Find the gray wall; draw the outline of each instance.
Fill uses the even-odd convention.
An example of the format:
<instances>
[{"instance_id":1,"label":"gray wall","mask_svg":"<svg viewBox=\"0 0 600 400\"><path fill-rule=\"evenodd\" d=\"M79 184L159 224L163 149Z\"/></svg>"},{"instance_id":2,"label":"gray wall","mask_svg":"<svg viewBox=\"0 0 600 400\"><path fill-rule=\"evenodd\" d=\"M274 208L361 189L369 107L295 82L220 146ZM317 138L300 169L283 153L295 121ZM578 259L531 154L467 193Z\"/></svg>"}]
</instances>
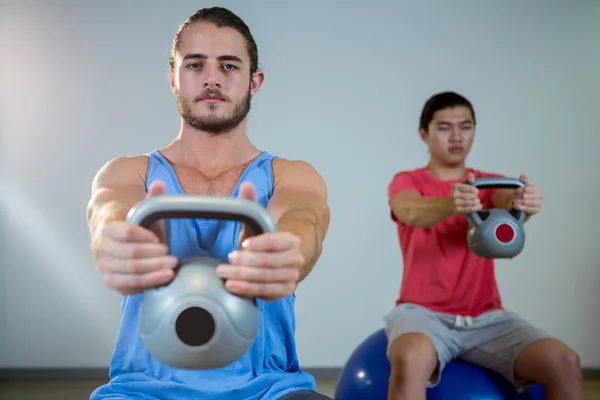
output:
<instances>
[{"instance_id":1,"label":"gray wall","mask_svg":"<svg viewBox=\"0 0 600 400\"><path fill-rule=\"evenodd\" d=\"M332 220L323 255L311 276L297 291L298 348L304 367L339 367L361 339L382 326L382 316L392 307L399 288L402 265L394 227L388 218L387 185L396 171L422 166L428 154L417 133L418 116L424 100L436 91L454 89L473 100L478 114L478 134L470 161L473 166L517 176L523 171L545 190L546 199L540 215L527 225L527 247L517 259L497 263L497 274L505 304L568 343L580 353L585 367L600 367L599 273L598 152L600 141L597 118L600 88L600 2L594 1L434 1L384 1L342 2L221 1L247 20L256 37L267 80L253 104L248 133L258 146L283 157L304 159L314 164L328 182ZM118 295L103 286L90 256L85 209L93 176L105 161L118 155L144 153L169 142L179 129L179 119L166 77L166 64L174 32L189 14L210 2L29 1L3 0L0 13L1 101L0 105L2 225L0 336L0 367L105 367L110 359L120 320Z\"/></svg>"}]
</instances>

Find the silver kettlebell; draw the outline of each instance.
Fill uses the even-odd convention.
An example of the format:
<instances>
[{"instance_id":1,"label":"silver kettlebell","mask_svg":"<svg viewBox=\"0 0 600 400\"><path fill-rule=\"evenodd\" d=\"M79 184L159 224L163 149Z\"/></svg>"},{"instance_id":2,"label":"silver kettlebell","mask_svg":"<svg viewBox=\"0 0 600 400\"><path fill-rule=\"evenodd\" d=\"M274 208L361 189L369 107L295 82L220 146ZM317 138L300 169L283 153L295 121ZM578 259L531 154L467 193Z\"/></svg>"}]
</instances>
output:
<instances>
[{"instance_id":1,"label":"silver kettlebell","mask_svg":"<svg viewBox=\"0 0 600 400\"><path fill-rule=\"evenodd\" d=\"M259 312L255 299L232 294L225 288L223 279L216 275L216 267L225 261L209 257L182 259L175 269L175 277L168 284L143 291L139 312L139 326L142 339L149 353L165 364L175 368L188 369L210 369L221 368L235 361L245 354L253 343L258 326ZM276 225L267 210L259 204L248 200L217 196L187 195L181 196L164 195L144 199L128 212L127 222L148 228L158 220L166 218L196 218L230 220L246 223L255 235L276 231Z\"/></svg>"},{"instance_id":2,"label":"silver kettlebell","mask_svg":"<svg viewBox=\"0 0 600 400\"><path fill-rule=\"evenodd\" d=\"M516 256L522 251L525 241L524 221L526 216L524 212L515 209L507 210L496 208L471 213L467 216L469 224L467 239L470 250L475 254L486 259L512 258ZM512 178L500 178L493 177L476 179L473 186L479 189L515 189L526 185L518 179Z\"/></svg>"}]
</instances>

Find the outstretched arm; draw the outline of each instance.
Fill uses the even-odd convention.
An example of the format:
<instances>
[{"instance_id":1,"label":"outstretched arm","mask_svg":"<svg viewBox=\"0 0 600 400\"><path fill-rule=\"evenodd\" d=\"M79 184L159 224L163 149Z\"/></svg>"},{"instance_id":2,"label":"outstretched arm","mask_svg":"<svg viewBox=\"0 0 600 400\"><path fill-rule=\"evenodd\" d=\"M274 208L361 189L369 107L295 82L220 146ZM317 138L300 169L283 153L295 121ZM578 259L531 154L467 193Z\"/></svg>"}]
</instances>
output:
<instances>
[{"instance_id":1,"label":"outstretched arm","mask_svg":"<svg viewBox=\"0 0 600 400\"><path fill-rule=\"evenodd\" d=\"M434 197L424 196L419 192L418 187L413 177L409 173L403 172L395 175L388 186L388 202L392 220L396 222L401 222L409 226L420 228L429 228L455 215L454 205L452 196L438 197Z\"/></svg>"},{"instance_id":2,"label":"outstretched arm","mask_svg":"<svg viewBox=\"0 0 600 400\"><path fill-rule=\"evenodd\" d=\"M401 190L390 201L391 212L394 219L400 221L409 226L420 228L429 228L453 216L454 216L454 206L451 196L439 197L429 197L423 196L415 190Z\"/></svg>"},{"instance_id":3,"label":"outstretched arm","mask_svg":"<svg viewBox=\"0 0 600 400\"><path fill-rule=\"evenodd\" d=\"M299 282L307 277L321 254L322 244L328 229L330 217L325 183L316 170L307 162L275 159L273 163L274 186L273 193L267 206L267 210L276 223L277 232L273 234L253 235L245 224L240 234L240 247L229 255L229 264L222 264L217 267L217 274L226 280L226 288L237 295L255 296L267 301L280 299L294 292ZM256 194L251 184L244 183L240 189L240 198L256 201Z\"/></svg>"},{"instance_id":4,"label":"outstretched arm","mask_svg":"<svg viewBox=\"0 0 600 400\"><path fill-rule=\"evenodd\" d=\"M267 209L276 221L278 231L291 233L299 237L301 242L301 250L304 257L304 263L300 272L300 281L306 278L316 263L321 253L324 239L328 230L330 219L330 211L327 201L327 190L325 182L316 169L308 163L301 161L290 161L276 158L273 162L274 178L275 182L273 195L269 202Z\"/></svg>"}]
</instances>

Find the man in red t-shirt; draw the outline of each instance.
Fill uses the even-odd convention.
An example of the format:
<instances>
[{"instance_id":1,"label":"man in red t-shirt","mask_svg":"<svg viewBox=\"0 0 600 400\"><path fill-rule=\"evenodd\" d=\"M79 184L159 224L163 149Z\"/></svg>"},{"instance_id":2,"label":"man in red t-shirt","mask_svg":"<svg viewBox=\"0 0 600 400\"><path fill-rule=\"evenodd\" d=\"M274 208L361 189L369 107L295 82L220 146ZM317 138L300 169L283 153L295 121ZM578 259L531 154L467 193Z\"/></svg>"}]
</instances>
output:
<instances>
[{"instance_id":1,"label":"man in red t-shirt","mask_svg":"<svg viewBox=\"0 0 600 400\"><path fill-rule=\"evenodd\" d=\"M389 185L388 194L392 220L396 223L403 259L403 279L396 307L385 317L391 373L388 399L425 400L426 388L437 384L447 363L456 358L493 370L520 387L533 383L541 383L546 389L548 399L585 399L579 357L572 349L511 311L503 309L494 273L494 261L479 257L470 251L466 240L468 225L466 215L472 212L492 208L514 208L526 213L528 219L539 211L542 199L540 187L529 185L526 175L519 177L527 186L519 189L477 189L470 185L476 178L503 176L466 167L465 161L473 143L476 122L473 107L466 98L453 92L444 92L432 96L423 107L420 123L420 136L430 149L430 160L426 167L397 173Z\"/></svg>"}]
</instances>

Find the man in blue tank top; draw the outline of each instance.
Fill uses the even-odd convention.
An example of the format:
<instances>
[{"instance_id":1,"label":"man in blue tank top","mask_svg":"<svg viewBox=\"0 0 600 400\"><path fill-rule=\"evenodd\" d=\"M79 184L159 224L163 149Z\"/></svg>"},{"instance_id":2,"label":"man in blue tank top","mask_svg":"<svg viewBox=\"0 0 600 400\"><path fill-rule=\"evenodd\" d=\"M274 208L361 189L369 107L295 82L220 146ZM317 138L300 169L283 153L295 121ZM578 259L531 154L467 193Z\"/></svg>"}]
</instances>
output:
<instances>
[{"instance_id":1,"label":"man in blue tank top","mask_svg":"<svg viewBox=\"0 0 600 400\"><path fill-rule=\"evenodd\" d=\"M259 70L257 47L248 27L240 18L227 9L216 7L199 10L187 19L176 34L170 59L171 85L181 117L181 130L170 144L149 154L118 157L107 162L98 172L94 180L87 214L93 255L104 283L122 295L121 324L110 367L110 381L93 392L90 399L248 400L269 399L301 400L329 398L316 393L315 379L300 368L295 343L294 292L299 282L306 278L319 257L329 223L326 185L318 172L309 163L278 158L253 146L246 133L246 120L251 100L262 84L265 75ZM189 370L169 367L150 355L141 339L138 326L141 295L144 289L168 283L173 277L178 260L199 255L210 255L226 261L217 268L217 274L226 280L225 287L232 293L256 297L260 315L256 337L249 351L236 361L222 368L207 370ZM238 197L256 201L268 210L277 223L277 233L253 236L239 222L196 219L171 219L160 221L148 230L125 222L128 211L144 198L164 194L176 195L197 194Z\"/></svg>"}]
</instances>

